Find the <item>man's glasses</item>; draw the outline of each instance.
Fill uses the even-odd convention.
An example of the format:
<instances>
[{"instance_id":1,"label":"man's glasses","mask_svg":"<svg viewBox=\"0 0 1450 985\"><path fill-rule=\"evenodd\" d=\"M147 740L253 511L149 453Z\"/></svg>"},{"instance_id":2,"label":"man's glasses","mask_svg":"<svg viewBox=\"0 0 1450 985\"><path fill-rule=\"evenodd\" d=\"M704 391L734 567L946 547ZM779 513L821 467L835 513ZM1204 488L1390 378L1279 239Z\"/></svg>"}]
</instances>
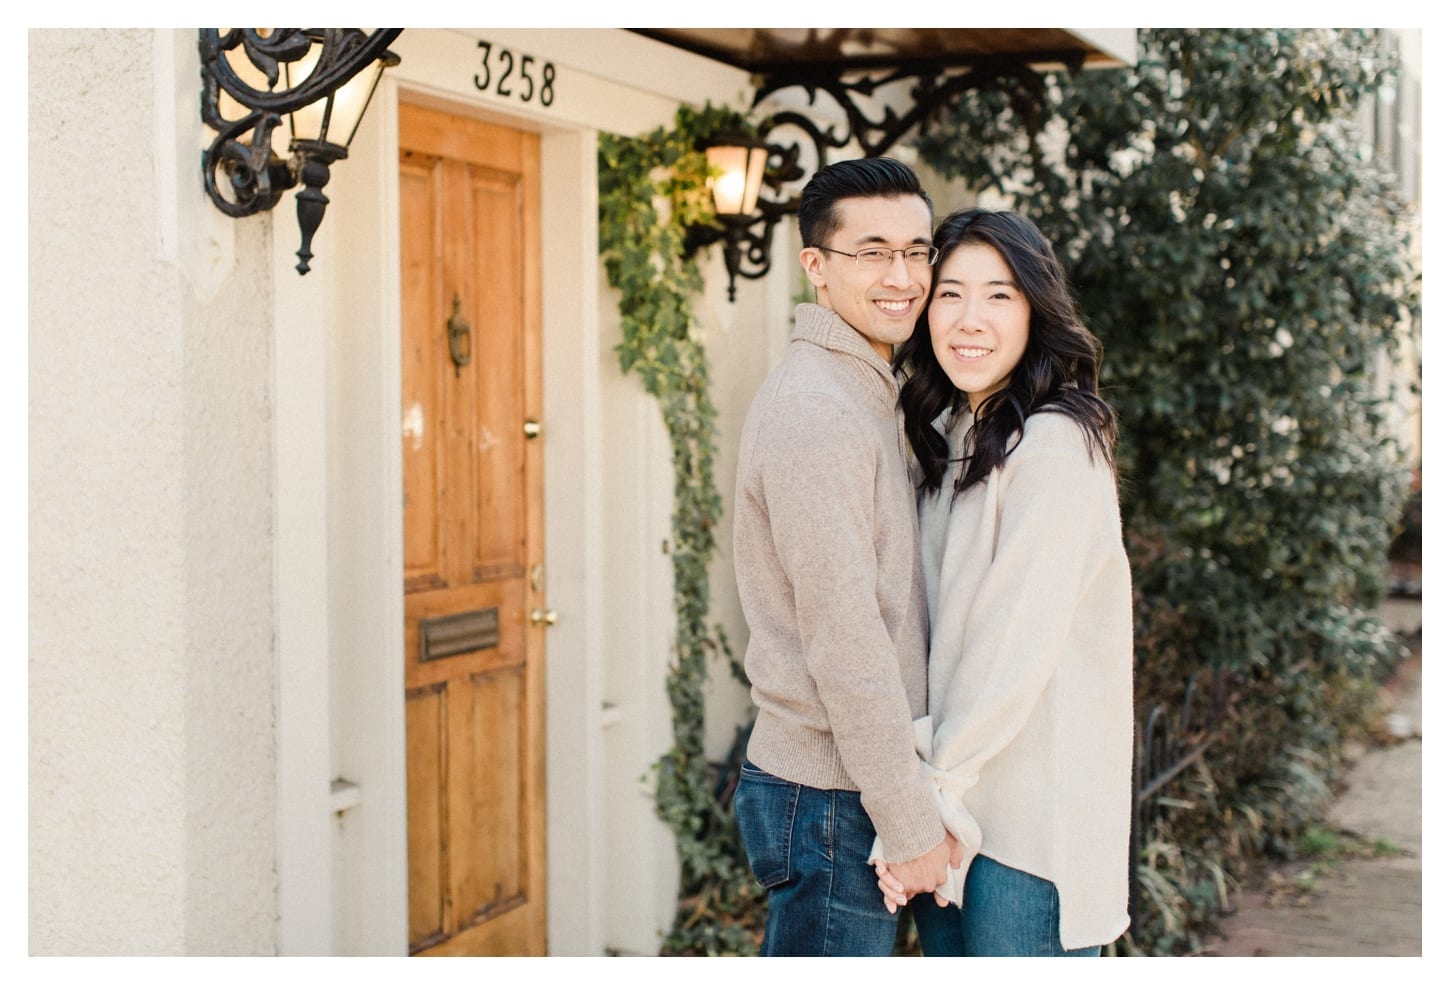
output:
<instances>
[{"instance_id":1,"label":"man's glasses","mask_svg":"<svg viewBox=\"0 0 1450 985\"><path fill-rule=\"evenodd\" d=\"M849 253L822 246L815 248L840 255L854 257L858 266L862 268L878 268L888 265L897 253L902 254L906 264L914 266L932 266L936 261L940 251L934 246L917 245L903 249L890 249L878 247L867 248L853 253Z\"/></svg>"}]
</instances>

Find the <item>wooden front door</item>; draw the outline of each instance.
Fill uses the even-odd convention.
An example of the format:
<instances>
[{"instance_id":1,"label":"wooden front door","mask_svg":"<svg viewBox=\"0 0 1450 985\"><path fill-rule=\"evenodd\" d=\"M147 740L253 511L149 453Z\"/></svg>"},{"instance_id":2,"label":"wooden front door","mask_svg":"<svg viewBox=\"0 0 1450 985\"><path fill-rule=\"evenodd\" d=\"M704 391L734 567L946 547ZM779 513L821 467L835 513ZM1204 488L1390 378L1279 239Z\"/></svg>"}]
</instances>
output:
<instances>
[{"instance_id":1,"label":"wooden front door","mask_svg":"<svg viewBox=\"0 0 1450 985\"><path fill-rule=\"evenodd\" d=\"M400 108L400 153L405 636L410 952L417 954L544 955L546 948L543 670L545 627L552 621L544 591L542 530L539 191L538 138L531 134L404 104Z\"/></svg>"}]
</instances>

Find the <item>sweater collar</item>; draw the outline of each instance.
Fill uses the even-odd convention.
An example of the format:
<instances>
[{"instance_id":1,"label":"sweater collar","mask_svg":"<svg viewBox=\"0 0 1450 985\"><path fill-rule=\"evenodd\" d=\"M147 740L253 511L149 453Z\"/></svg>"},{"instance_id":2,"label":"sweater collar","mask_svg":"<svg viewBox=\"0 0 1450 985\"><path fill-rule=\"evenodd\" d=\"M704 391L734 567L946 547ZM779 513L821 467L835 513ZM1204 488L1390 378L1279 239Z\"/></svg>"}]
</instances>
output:
<instances>
[{"instance_id":1,"label":"sweater collar","mask_svg":"<svg viewBox=\"0 0 1450 985\"><path fill-rule=\"evenodd\" d=\"M830 350L852 356L862 360L890 385L894 400L897 384L889 363L876 352L864 336L849 325L832 309L813 303L799 303L795 310L795 326L791 341L803 340Z\"/></svg>"}]
</instances>

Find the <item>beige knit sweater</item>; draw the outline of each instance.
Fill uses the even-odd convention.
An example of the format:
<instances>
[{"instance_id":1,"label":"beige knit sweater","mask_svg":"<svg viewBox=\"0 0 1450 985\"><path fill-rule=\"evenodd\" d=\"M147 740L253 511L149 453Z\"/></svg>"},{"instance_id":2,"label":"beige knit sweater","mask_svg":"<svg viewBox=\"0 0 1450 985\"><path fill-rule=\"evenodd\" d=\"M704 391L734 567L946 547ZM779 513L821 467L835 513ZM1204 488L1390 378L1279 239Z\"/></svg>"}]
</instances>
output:
<instances>
[{"instance_id":1,"label":"beige knit sweater","mask_svg":"<svg viewBox=\"0 0 1450 985\"><path fill-rule=\"evenodd\" d=\"M747 753L754 765L783 779L822 789L859 790L889 862L916 858L938 845L944 836L932 782L919 770L911 722L927 713L926 618L919 559L915 498L904 463L904 439L896 409L897 387L888 365L855 330L828 308L804 303L796 308L796 327L782 363L768 376L751 405L742 431L736 489L734 552L739 594L751 635L743 658L758 712Z\"/></svg>"},{"instance_id":2,"label":"beige knit sweater","mask_svg":"<svg viewBox=\"0 0 1450 985\"><path fill-rule=\"evenodd\" d=\"M919 724L925 771L939 787L943 820L963 844L966 867L977 852L1057 885L1063 948L1109 944L1128 926L1129 828L1133 794L1132 619L1131 587L1114 476L1100 455L1090 461L1082 430L1063 413L1040 412L1028 418L1021 442L988 478L951 502L955 472L949 469L942 491L922 501L920 523L931 632L929 677L930 719ZM966 419L948 434L951 448L963 449ZM959 873L944 895L961 900Z\"/></svg>"}]
</instances>

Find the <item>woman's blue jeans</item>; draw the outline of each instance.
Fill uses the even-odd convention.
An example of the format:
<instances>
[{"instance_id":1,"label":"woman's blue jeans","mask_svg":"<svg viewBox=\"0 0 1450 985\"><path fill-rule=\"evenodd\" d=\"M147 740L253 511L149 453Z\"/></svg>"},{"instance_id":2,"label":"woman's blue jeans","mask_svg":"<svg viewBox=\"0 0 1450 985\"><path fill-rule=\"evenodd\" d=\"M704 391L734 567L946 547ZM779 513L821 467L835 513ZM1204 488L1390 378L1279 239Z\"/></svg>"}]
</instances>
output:
<instances>
[{"instance_id":1,"label":"woman's blue jeans","mask_svg":"<svg viewBox=\"0 0 1450 985\"><path fill-rule=\"evenodd\" d=\"M1053 883L979 855L971 862L966 879L964 906L938 907L931 893L916 896L909 902L925 956L1100 956L1101 946L1064 950L1060 944L1059 895Z\"/></svg>"},{"instance_id":2,"label":"woman's blue jeans","mask_svg":"<svg viewBox=\"0 0 1450 985\"><path fill-rule=\"evenodd\" d=\"M742 767L733 803L743 844L754 875L767 892L767 917L761 954L769 956L890 956L895 945L898 916L886 911L873 867L867 861L876 833L857 792L819 789L789 782L761 770L747 761Z\"/></svg>"}]
</instances>

